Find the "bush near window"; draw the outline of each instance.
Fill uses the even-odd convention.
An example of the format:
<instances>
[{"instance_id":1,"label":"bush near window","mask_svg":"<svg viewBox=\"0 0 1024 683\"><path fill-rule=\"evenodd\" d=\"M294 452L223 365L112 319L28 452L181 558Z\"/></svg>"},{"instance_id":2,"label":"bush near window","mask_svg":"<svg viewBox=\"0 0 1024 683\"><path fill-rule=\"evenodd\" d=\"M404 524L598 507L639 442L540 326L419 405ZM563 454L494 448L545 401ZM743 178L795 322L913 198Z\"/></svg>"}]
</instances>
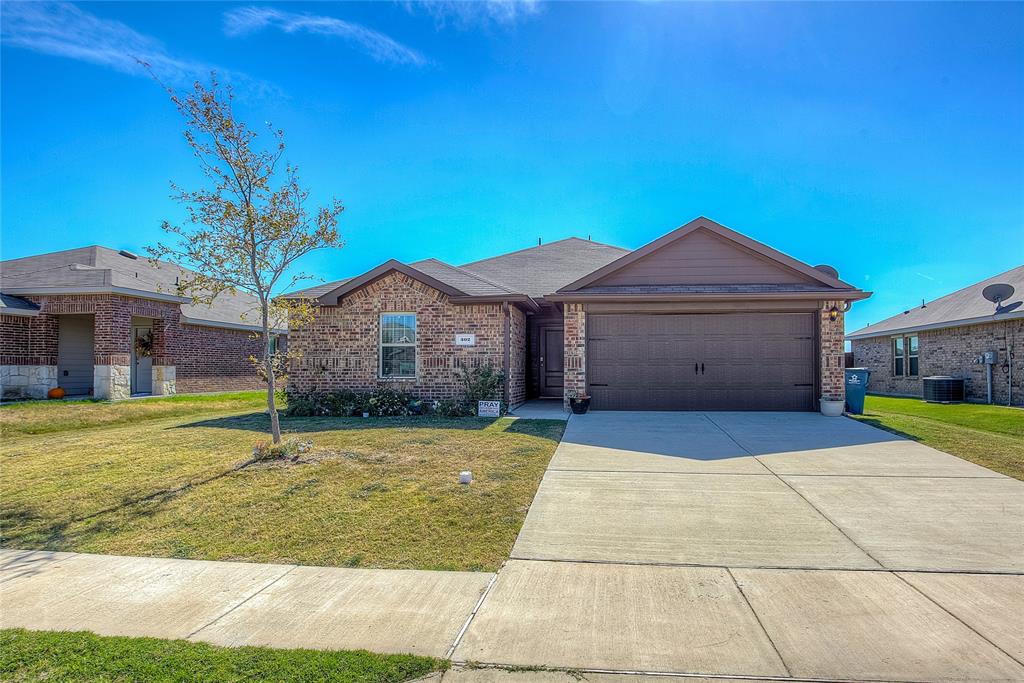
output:
<instances>
[{"instance_id":1,"label":"bush near window","mask_svg":"<svg viewBox=\"0 0 1024 683\"><path fill-rule=\"evenodd\" d=\"M476 416L477 401L488 400L500 400L505 379L504 374L490 365L470 369L462 366L458 370L461 391L458 398L431 402L414 396L388 383L382 383L372 391L361 393L346 389L330 392L288 396L288 415L295 417L333 416L341 417L360 416L365 412L375 417L390 416L424 415L433 412L443 417L461 417ZM503 411L508 407L503 405Z\"/></svg>"}]
</instances>

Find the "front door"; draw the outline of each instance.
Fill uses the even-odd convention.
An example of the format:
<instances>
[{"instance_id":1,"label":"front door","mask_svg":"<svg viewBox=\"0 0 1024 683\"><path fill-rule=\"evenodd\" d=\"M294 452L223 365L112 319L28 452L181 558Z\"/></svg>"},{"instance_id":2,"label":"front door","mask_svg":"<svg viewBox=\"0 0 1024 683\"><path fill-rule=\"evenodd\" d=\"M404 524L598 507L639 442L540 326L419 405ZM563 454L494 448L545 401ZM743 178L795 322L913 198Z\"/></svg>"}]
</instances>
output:
<instances>
[{"instance_id":1,"label":"front door","mask_svg":"<svg viewBox=\"0 0 1024 683\"><path fill-rule=\"evenodd\" d=\"M561 398L563 394L564 376L563 356L564 348L564 335L562 327L540 327L540 397Z\"/></svg>"},{"instance_id":2,"label":"front door","mask_svg":"<svg viewBox=\"0 0 1024 683\"><path fill-rule=\"evenodd\" d=\"M151 338L152 330L152 325L133 325L133 341L131 375L131 393L136 394L147 394L152 392L152 359L148 353L139 353L137 350L139 346L137 340Z\"/></svg>"}]
</instances>

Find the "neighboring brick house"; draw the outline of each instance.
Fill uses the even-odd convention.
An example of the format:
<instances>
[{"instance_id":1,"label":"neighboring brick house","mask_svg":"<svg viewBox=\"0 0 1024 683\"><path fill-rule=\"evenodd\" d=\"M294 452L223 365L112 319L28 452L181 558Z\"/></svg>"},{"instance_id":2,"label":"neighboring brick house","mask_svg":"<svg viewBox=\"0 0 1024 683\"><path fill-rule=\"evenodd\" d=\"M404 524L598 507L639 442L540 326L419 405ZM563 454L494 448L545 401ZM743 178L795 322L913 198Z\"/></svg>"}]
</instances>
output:
<instances>
[{"instance_id":1,"label":"neighboring brick house","mask_svg":"<svg viewBox=\"0 0 1024 683\"><path fill-rule=\"evenodd\" d=\"M971 401L988 401L988 368L977 360L986 352L995 351L997 356L992 373L992 399L994 403L1024 406L1024 266L1020 266L945 296L850 333L846 338L851 341L854 365L872 370L868 392L885 395L922 397L922 378L929 376L949 376L965 379L965 397ZM998 283L1010 284L1015 290L1014 295L998 307L983 297L982 292L987 286Z\"/></svg>"},{"instance_id":2,"label":"neighboring brick house","mask_svg":"<svg viewBox=\"0 0 1024 683\"><path fill-rule=\"evenodd\" d=\"M135 395L255 389L265 386L248 358L261 355L262 342L255 324L256 298L242 294L221 294L210 306L193 304L192 299L178 295L178 281L189 272L165 262L153 263L128 252L94 246L0 262L0 393L5 398L44 398L52 387L63 387L67 394L119 399ZM284 344L286 330L276 330L275 344Z\"/></svg>"},{"instance_id":3,"label":"neighboring brick house","mask_svg":"<svg viewBox=\"0 0 1024 683\"><path fill-rule=\"evenodd\" d=\"M820 397L843 398L843 312L851 302L871 295L844 282L830 266L809 266L702 217L633 252L613 246L572 238L454 267L434 259L405 264L392 260L359 276L291 293L287 297L312 299L318 310L313 323L291 332L290 344L302 358L291 365L288 392L304 394L347 388L366 391L381 382L395 383L423 398L440 399L458 396L458 367L488 365L502 369L508 379L503 399L513 406L533 397L565 400L571 391L591 395L593 409L672 410L814 410Z\"/></svg>"}]
</instances>

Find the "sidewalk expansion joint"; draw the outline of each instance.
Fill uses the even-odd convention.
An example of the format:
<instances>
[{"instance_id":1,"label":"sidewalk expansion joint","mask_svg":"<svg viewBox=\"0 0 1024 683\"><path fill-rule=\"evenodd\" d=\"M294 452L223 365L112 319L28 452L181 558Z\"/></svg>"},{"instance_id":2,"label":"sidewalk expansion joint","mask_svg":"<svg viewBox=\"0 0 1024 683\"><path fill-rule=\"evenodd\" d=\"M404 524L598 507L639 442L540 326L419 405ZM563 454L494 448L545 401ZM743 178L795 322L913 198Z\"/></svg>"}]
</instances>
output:
<instances>
[{"instance_id":1,"label":"sidewalk expansion joint","mask_svg":"<svg viewBox=\"0 0 1024 683\"><path fill-rule=\"evenodd\" d=\"M477 602L461 628L452 644L445 655L445 659L450 659L453 655L472 622L497 579L499 573L495 572L492 576Z\"/></svg>"},{"instance_id":2,"label":"sidewalk expansion joint","mask_svg":"<svg viewBox=\"0 0 1024 683\"><path fill-rule=\"evenodd\" d=\"M298 565L293 565L278 576L227 610L216 617L208 623L194 630L185 637L186 640L192 638L202 631L211 626L248 602L252 599L272 586L293 571L298 568Z\"/></svg>"}]
</instances>

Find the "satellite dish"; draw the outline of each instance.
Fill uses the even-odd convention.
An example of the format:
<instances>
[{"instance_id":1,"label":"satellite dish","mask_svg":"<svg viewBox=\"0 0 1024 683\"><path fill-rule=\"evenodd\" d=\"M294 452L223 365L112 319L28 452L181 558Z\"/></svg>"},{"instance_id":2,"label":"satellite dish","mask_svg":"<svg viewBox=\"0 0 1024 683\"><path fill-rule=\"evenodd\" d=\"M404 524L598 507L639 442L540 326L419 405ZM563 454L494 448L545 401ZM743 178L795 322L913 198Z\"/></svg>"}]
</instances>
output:
<instances>
[{"instance_id":1,"label":"satellite dish","mask_svg":"<svg viewBox=\"0 0 1024 683\"><path fill-rule=\"evenodd\" d=\"M995 283L985 287L982 292L982 296L987 300L996 304L997 309L1002 302L1007 300L1014 294L1015 290L1012 285L1003 283Z\"/></svg>"}]
</instances>

